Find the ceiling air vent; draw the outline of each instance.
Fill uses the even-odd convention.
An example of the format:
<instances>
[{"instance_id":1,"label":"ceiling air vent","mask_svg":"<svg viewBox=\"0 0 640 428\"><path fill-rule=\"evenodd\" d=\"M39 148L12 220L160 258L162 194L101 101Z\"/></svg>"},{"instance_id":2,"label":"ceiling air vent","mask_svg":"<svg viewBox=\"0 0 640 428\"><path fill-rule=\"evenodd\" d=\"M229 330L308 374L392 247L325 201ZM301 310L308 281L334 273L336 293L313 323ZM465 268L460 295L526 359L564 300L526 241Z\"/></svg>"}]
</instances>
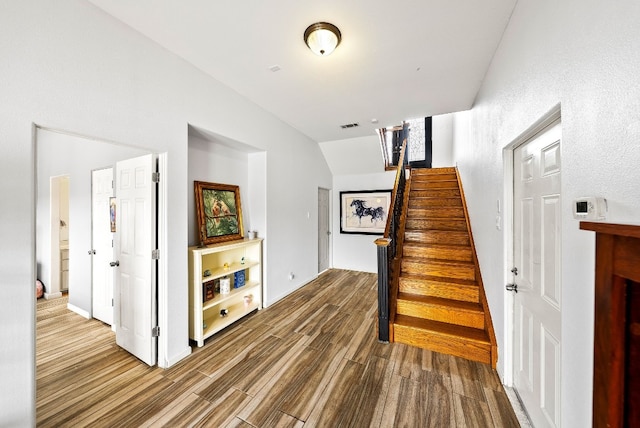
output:
<instances>
[{"instance_id":1,"label":"ceiling air vent","mask_svg":"<svg viewBox=\"0 0 640 428\"><path fill-rule=\"evenodd\" d=\"M341 125L339 126L343 129L347 129L357 127L360 125L357 123L350 123L348 124Z\"/></svg>"}]
</instances>

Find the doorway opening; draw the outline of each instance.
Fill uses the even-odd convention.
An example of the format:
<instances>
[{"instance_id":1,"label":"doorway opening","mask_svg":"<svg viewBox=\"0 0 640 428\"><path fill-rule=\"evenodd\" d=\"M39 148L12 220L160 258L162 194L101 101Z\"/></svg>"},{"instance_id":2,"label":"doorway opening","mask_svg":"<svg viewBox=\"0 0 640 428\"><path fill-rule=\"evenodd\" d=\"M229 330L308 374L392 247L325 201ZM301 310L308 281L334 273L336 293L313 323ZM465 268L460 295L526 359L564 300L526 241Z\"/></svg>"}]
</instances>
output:
<instances>
[{"instance_id":1,"label":"doorway opening","mask_svg":"<svg viewBox=\"0 0 640 428\"><path fill-rule=\"evenodd\" d=\"M114 167L121 161L150 154L148 149L102 141L61 131L36 127L36 184L37 188L36 215L36 257L37 275L47 285L52 282L51 260L56 256L52 252L54 247L51 206L58 197L53 197L49 182L52 177L68 177L68 196L69 202L67 223L68 237L68 309L86 318L95 317L93 302L94 291L92 273L93 243L92 171ZM154 230L153 247L166 255L166 205L164 201L166 194L166 184L161 181L154 193L154 198L159 195L157 208L150 208L153 216L158 218L158 236ZM154 262L153 271L158 273L157 294L152 303L154 313L158 314L156 325L166 323L166 276L166 258ZM166 364L166 339L160 338L158 342L157 361ZM166 155L159 155L160 170L166 169ZM155 159L153 164L154 172L159 165ZM112 256L108 262L115 262ZM149 173L148 180L153 179Z\"/></svg>"},{"instance_id":2,"label":"doorway opening","mask_svg":"<svg viewBox=\"0 0 640 428\"><path fill-rule=\"evenodd\" d=\"M331 241L330 216L330 189L318 188L318 273L321 273L330 268L330 245Z\"/></svg>"},{"instance_id":3,"label":"doorway opening","mask_svg":"<svg viewBox=\"0 0 640 428\"><path fill-rule=\"evenodd\" d=\"M49 182L50 196L50 247L50 259L48 265L50 273L46 279L42 278L45 282L46 291L44 295L45 299L59 298L68 288L69 262L69 230L70 226L69 213L69 175L51 177Z\"/></svg>"}]
</instances>

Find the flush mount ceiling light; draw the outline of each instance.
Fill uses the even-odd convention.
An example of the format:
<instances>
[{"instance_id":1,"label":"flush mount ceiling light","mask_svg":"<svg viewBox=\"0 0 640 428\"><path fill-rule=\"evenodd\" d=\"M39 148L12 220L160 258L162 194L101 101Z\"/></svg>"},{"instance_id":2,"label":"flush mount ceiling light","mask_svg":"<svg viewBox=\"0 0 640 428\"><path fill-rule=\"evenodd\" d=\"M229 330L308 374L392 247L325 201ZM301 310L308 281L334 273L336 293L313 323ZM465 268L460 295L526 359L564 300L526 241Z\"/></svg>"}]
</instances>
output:
<instances>
[{"instance_id":1,"label":"flush mount ceiling light","mask_svg":"<svg viewBox=\"0 0 640 428\"><path fill-rule=\"evenodd\" d=\"M326 56L332 53L339 44L341 40L341 34L339 29L335 25L324 22L319 22L311 25L305 30L304 37L305 42L312 52L320 56Z\"/></svg>"}]
</instances>

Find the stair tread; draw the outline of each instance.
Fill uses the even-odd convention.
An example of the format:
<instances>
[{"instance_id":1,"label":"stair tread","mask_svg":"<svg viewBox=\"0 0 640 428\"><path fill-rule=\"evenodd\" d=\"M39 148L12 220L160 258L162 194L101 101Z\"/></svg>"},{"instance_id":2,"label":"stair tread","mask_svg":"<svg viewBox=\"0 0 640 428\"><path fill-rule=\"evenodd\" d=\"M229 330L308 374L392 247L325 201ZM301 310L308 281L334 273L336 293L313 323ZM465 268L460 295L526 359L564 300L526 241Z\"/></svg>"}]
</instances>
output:
<instances>
[{"instance_id":1,"label":"stair tread","mask_svg":"<svg viewBox=\"0 0 640 428\"><path fill-rule=\"evenodd\" d=\"M412 174L426 174L451 173L455 173L456 167L454 166L450 166L452 167L447 167L425 168L412 168Z\"/></svg>"},{"instance_id":2,"label":"stair tread","mask_svg":"<svg viewBox=\"0 0 640 428\"><path fill-rule=\"evenodd\" d=\"M407 274L403 273L399 278L414 281L427 281L441 283L453 284L461 286L478 287L477 282L472 280L468 280L455 278L442 277L438 276L420 275L414 274Z\"/></svg>"},{"instance_id":3,"label":"stair tread","mask_svg":"<svg viewBox=\"0 0 640 428\"><path fill-rule=\"evenodd\" d=\"M450 267L458 266L471 267L475 266L474 261L462 261L445 259L441 259L429 257L403 257L403 261L414 263L431 264L435 264L443 266L452 266Z\"/></svg>"},{"instance_id":4,"label":"stair tread","mask_svg":"<svg viewBox=\"0 0 640 428\"><path fill-rule=\"evenodd\" d=\"M398 314L396 317L394 324L422 330L434 332L443 335L459 337L463 339L485 345L490 345L490 341L488 336L484 329L478 329L470 327L456 325L437 321L429 320Z\"/></svg>"},{"instance_id":5,"label":"stair tread","mask_svg":"<svg viewBox=\"0 0 640 428\"><path fill-rule=\"evenodd\" d=\"M398 295L398 300L411 301L426 305L445 307L462 311L483 313L482 306L478 303L461 301L439 297L427 296L403 292L399 292Z\"/></svg>"}]
</instances>

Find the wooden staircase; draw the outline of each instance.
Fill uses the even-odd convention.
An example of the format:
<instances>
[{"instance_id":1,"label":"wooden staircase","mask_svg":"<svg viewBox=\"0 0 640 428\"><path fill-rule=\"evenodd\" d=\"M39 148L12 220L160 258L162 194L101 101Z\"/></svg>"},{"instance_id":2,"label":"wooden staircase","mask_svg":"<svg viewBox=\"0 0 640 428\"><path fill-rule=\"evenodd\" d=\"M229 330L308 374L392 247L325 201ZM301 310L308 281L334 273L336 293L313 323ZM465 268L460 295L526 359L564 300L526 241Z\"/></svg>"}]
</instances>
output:
<instances>
[{"instance_id":1,"label":"wooden staircase","mask_svg":"<svg viewBox=\"0 0 640 428\"><path fill-rule=\"evenodd\" d=\"M497 361L497 351L494 333L483 288L469 226L463 194L455 167L431 169L413 169L411 173L407 211L405 222L397 290L395 316L390 329L394 341L453 355L495 366Z\"/></svg>"}]
</instances>

